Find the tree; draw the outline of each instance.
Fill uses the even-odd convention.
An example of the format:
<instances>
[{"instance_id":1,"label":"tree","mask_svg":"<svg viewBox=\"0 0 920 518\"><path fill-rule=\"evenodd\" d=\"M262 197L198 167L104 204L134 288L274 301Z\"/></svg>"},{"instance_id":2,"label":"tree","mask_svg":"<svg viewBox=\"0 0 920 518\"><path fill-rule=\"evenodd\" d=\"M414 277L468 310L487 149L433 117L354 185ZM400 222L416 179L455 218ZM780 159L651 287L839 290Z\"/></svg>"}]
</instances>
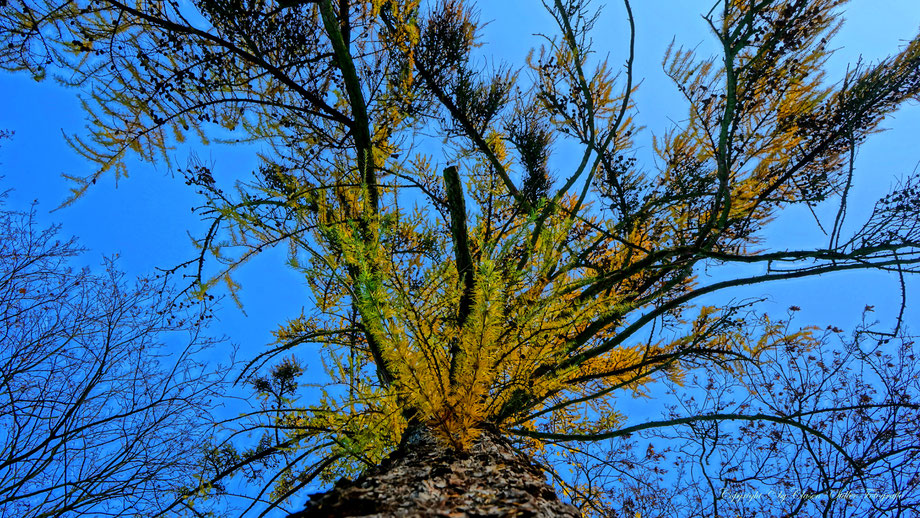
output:
<instances>
[{"instance_id":1,"label":"tree","mask_svg":"<svg viewBox=\"0 0 920 518\"><path fill-rule=\"evenodd\" d=\"M875 205L867 222L853 230L844 225L856 151L884 118L920 93L920 38L878 64L855 66L835 84L823 72L844 0L722 0L704 14L722 53L714 57L672 45L663 62L688 108L687 118L653 139L657 160L637 166L633 63L635 32L631 4L625 0L627 62L621 74L596 54L590 35L598 16L583 0L545 2L558 30L522 64L479 70L474 61L479 21L467 2L205 0L174 2L12 0L3 9L4 65L43 77L48 67L64 67L68 83L88 91L89 132L72 143L100 168L75 184L74 200L106 172L122 175L129 154L151 161L168 160L168 146L187 137L266 144L255 178L229 185L219 173L197 163L184 172L205 198L200 212L212 225L198 243L197 290L202 296L222 281L234 292L233 270L269 246L288 245L290 266L305 274L316 308L278 328L276 345L253 360L245 372L263 403L241 430L265 429L257 445L241 451L228 444L214 446L206 479L221 480L239 472L268 482L248 508L280 506L308 484L359 474L425 430L447 451L469 452L503 435L547 465L556 486L586 514L631 516L674 509L709 515L755 512L735 497L795 465L794 496L765 510L773 514L883 515L917 508L916 497L899 494L917 485L917 389L911 340L901 320L891 333L863 324L848 339L763 314L751 300L697 306L704 297L738 288L851 270L879 270L903 278L917 272L920 219L916 176L909 177ZM771 249L765 239L769 222L788 208L833 205L825 242L800 250ZM681 492L668 501L657 488L667 454L614 439L675 429L697 459L675 471L691 470ZM663 420L626 426L616 398L682 384L700 386ZM263 375L257 370L277 356L314 345L327 371L316 402L297 405L299 363L287 358ZM852 502L836 496L843 490L887 495ZM554 154L575 149L575 162L555 164ZM703 269L725 272L716 282L699 276ZM393 457L371 473L400 463Z\"/></svg>"},{"instance_id":2,"label":"tree","mask_svg":"<svg viewBox=\"0 0 920 518\"><path fill-rule=\"evenodd\" d=\"M152 516L177 500L184 501L199 484L194 475L200 471L201 445L214 432L208 418L222 392L223 378L203 364L200 352L215 342L202 334L205 319L210 318L199 303L188 309L161 280L145 279L130 284L108 259L102 275L70 266L83 252L74 239L59 240L59 227L37 228L34 210L24 213L1 209L0 214L0 381L0 515L23 517L74 516Z\"/></svg>"}]
</instances>

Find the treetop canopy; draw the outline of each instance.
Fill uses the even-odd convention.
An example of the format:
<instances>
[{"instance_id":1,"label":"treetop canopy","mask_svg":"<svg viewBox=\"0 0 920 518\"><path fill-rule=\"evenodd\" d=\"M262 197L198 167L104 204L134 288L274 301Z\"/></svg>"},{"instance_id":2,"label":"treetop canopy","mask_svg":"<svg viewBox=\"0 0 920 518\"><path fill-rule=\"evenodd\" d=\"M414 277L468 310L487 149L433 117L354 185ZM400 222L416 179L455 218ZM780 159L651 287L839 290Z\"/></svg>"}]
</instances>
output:
<instances>
[{"instance_id":1,"label":"treetop canopy","mask_svg":"<svg viewBox=\"0 0 920 518\"><path fill-rule=\"evenodd\" d=\"M538 448L541 440L591 440L626 434L615 397L666 379L678 384L697 369L740 374L778 349L807 351L827 337L813 328L798 329L754 311L750 301L716 307L695 305L700 297L731 288L861 268L915 274L920 256L920 199L916 177L909 177L876 205L866 224L850 235L842 224L856 150L886 116L920 94L920 38L879 64L855 66L842 78L828 78L824 69L842 20L843 0L723 0L703 15L721 52L711 57L674 42L662 61L687 106L687 118L653 136L654 162L637 164L636 143L649 141L635 121L634 22L629 0L622 2L630 31L620 35L629 53L625 64L608 63L592 45L599 15L585 0L545 1L557 28L522 62L481 67L475 56L481 25L472 2L281 0L11 0L0 16L2 66L43 77L50 70L66 70L62 81L84 90L89 129L71 143L99 168L86 178L75 177L74 200L105 174L124 175L127 156L166 162L171 144L190 138L203 142L239 139L262 145L261 165L252 180L229 184L218 172L197 164L184 172L206 199L200 211L213 225L198 241L197 280L200 294L223 282L233 291L233 269L268 247L287 245L290 266L305 274L316 308L278 328L276 345L251 362L253 368L295 348L318 345L329 377L316 404L279 413L274 425L287 433L285 445L323 454L312 476L352 473L389 451L410 422L422 422L461 449L485 426L526 437ZM804 250L772 250L763 230L787 207L839 202L826 242ZM292 397L299 366L287 359L256 387ZM734 264L762 264L761 273L710 281L697 276L702 267L731 269ZM288 472L275 489L278 498L292 494L300 480ZM811 433L825 435L791 415L772 416ZM578 150L572 163L550 162L559 149ZM218 273L208 276L207 260L222 265Z\"/></svg>"}]
</instances>

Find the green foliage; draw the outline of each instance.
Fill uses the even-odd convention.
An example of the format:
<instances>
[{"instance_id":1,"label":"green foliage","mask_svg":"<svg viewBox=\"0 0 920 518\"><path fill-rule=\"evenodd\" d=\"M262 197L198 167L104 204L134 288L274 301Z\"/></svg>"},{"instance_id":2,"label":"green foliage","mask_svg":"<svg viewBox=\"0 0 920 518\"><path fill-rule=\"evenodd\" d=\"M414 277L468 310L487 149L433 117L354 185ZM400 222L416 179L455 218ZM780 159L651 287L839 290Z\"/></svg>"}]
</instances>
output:
<instances>
[{"instance_id":1,"label":"green foliage","mask_svg":"<svg viewBox=\"0 0 920 518\"><path fill-rule=\"evenodd\" d=\"M747 312L747 303L696 307L695 299L725 289L849 269L872 268L917 272L920 219L912 203L916 179L878 205L869 223L849 239L833 236L831 246L799 251L763 251L764 229L784 208L845 198L855 150L887 114L920 94L920 39L875 66L855 68L835 85L823 71L840 21L841 0L723 0L705 17L723 53L712 57L672 45L662 63L688 106L687 118L652 140L659 161L639 168L635 156L633 45L622 77L592 49L591 32L599 16L582 0L546 2L559 31L531 53L523 70L500 66L482 71L475 60L479 23L472 7L459 0L419 5L418 1L297 2L202 0L190 3L156 2L17 0L4 10L0 29L12 41L2 63L40 75L48 64L65 67L88 92L89 136L73 139L74 146L100 166L92 176L75 180L77 197L108 171L123 175L127 153L149 161L164 160L171 145L186 138L256 142L270 148L253 180L228 187L217 172L199 166L186 174L207 200L200 213L213 224L199 241L200 261L215 260L223 269L209 278L198 271L201 296L222 280L234 292L233 271L254 255L279 243L288 246L290 266L305 275L316 308L278 328L275 347L249 364L261 365L279 353L312 345L323 358L326 378L312 385L318 400L303 408L294 404L300 367L288 359L253 384L263 399L262 426L272 430L273 446L251 450L247 458L284 457L269 500L277 503L313 480L355 475L394 448L409 423L426 424L456 448L465 448L485 425L523 437L533 452L565 436L588 440L615 436L624 418L616 398L646 392L661 382L681 383L692 370L738 373L780 347L808 349L825 340L810 328L791 329ZM768 264L766 273L707 284L697 276L702 268L751 263ZM578 163L549 167L559 148L579 149ZM601 490L575 487L572 494L589 502Z\"/></svg>"}]
</instances>

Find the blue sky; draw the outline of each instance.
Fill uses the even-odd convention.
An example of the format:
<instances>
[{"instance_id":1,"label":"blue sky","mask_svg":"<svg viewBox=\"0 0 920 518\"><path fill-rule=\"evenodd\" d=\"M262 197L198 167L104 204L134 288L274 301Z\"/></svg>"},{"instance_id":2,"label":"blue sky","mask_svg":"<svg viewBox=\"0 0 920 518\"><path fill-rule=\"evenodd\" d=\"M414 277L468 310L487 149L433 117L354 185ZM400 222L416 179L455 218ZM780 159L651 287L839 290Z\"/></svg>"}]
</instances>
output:
<instances>
[{"instance_id":1,"label":"blue sky","mask_svg":"<svg viewBox=\"0 0 920 518\"><path fill-rule=\"evenodd\" d=\"M85 174L93 168L66 144L63 134L81 133L84 123L76 91L60 88L50 79L38 84L26 76L0 74L0 92L7 101L0 117L0 126L16 131L15 137L0 148L0 174L4 175L3 188L14 188L7 206L23 208L37 198L42 221L63 223L65 233L77 235L91 252L90 258L119 253L122 267L136 275L185 260L192 252L187 232L201 232L202 224L190 210L198 201L189 188L163 165L136 164L129 169L130 177L117 183L108 176L75 205L50 213L67 195L68 185L61 173ZM648 130L638 139L640 156L650 150L650 132L659 133L684 117L685 109L660 67L661 56L673 36L678 43L708 49L712 44L700 15L708 2L645 0L633 4L638 29L636 65L643 82L638 94L639 120ZM296 315L308 298L301 279L284 267L282 253L264 255L246 266L242 276L245 315L228 303L221 314L221 328L245 349L253 352L270 339L266 333L287 316ZM855 0L847 7L847 23L840 35L830 77L836 77L861 55L869 61L886 55L915 33L920 25L920 3L913 0L886 0L881 10L878 1ZM920 122L920 110L912 105L884 123L891 131L876 136L860 150L854 194L861 203L855 203L850 222L859 222L871 205L898 177L912 171L920 157L912 148ZM531 45L539 43L532 33L552 31L549 19L536 0L517 0L501 2L483 2L480 19L488 23L481 53L520 64ZM803 317L824 303L819 299L833 287L834 299L844 305L833 312L837 325L851 321L866 303L882 307L897 296L894 281L871 274L856 274L843 283L818 278L769 289L808 310ZM257 165L254 148L188 145L173 151L174 163L183 167L191 152L226 175L244 176ZM622 6L612 1L597 25L595 49L610 53L611 63L623 62L625 37ZM816 228L807 213L789 214L776 223L774 243L800 247L814 242Z\"/></svg>"},{"instance_id":2,"label":"blue sky","mask_svg":"<svg viewBox=\"0 0 920 518\"><path fill-rule=\"evenodd\" d=\"M0 127L16 131L13 140L0 143L0 190L13 188L5 207L25 210L33 200L38 200L39 221L62 223L64 235L76 235L89 250L87 261L98 264L103 255L119 254L121 268L134 275L150 273L155 267L169 267L193 256L188 232L199 236L204 227L190 209L199 203L192 190L165 166L131 163L128 178L116 183L108 176L74 205L49 213L66 198L68 186L61 173L86 174L93 168L65 143L63 134L81 133L84 122L76 91L61 88L50 79L38 84L24 75L0 74L0 94L5 102L0 114ZM661 55L674 36L679 44L709 49L712 41L698 13L708 10L709 1L669 0L633 0L638 31L636 64L638 77L644 81L638 95L639 122L648 128L638 139L640 158L651 152L651 131L660 134L674 122L683 120L686 109L661 71ZM297 316L310 299L303 280L285 266L283 250L258 256L239 273L245 314L228 302L219 313L217 329L239 344L244 358L256 355L271 339L269 332L289 317ZM864 305L875 305L882 320L890 324L900 296L895 278L874 273L861 273L757 287L737 296L772 294L778 313L793 304L803 307L799 323L823 326L831 324L848 329L857 323ZM831 62L830 78L836 78L861 55L870 62L890 54L920 29L920 3L916 0L853 0L847 10L847 23L836 43L839 50ZM913 104L883 123L890 131L874 136L859 152L850 223L864 222L873 201L883 195L897 179L913 171L920 157L915 146L920 125L920 107ZM481 20L490 20L480 53L521 65L530 45L540 43L531 33L552 30L537 0L510 0L482 3ZM219 173L242 178L257 166L254 148L241 147L185 145L172 152L176 164L183 167L192 152ZM776 248L796 248L825 242L807 211L794 211L777 220L766 242ZM613 0L596 27L596 49L610 52L611 63L624 62L626 38L622 7ZM914 305L918 295L912 292L908 307L907 323L920 324Z\"/></svg>"},{"instance_id":3,"label":"blue sky","mask_svg":"<svg viewBox=\"0 0 920 518\"><path fill-rule=\"evenodd\" d=\"M638 122L647 128L637 140L640 163L651 157L651 132L660 135L673 124L686 118L686 108L673 85L661 70L661 58L674 37L677 46L696 47L703 54L717 48L701 15L713 3L706 1L642 0L632 2L637 26L636 57L637 75L643 80L637 96ZM798 321L824 326L832 324L851 329L867 304L877 306L879 316L896 309L900 297L895 278L883 274L863 272L794 281L772 286L759 286L732 294L740 297L770 294L780 311L795 303L803 308ZM846 23L832 47L839 49L830 60L828 79L833 80L842 77L848 65L861 57L868 62L876 61L892 53L920 30L920 3L915 0L853 0L846 8ZM920 160L915 144L920 127L920 108L914 102L883 123L890 131L874 136L860 149L856 166L856 177L848 220L851 228L865 221L875 200L884 195L897 179L913 171ZM534 39L529 36L534 25L542 25L537 31L551 32L550 20L544 12L527 8L537 2L529 0L482 4L482 20L493 20L487 28L490 34L504 35L500 43L488 45L481 50L508 55L509 59L522 60ZM803 208L788 212L778 219L768 232L767 245L779 249L812 247L826 241L808 211ZM609 52L610 63L625 62L626 25L621 2L611 1L596 27L595 48L602 54ZM834 304L828 304L824 297L832 297Z\"/></svg>"},{"instance_id":4,"label":"blue sky","mask_svg":"<svg viewBox=\"0 0 920 518\"><path fill-rule=\"evenodd\" d=\"M0 171L3 189L14 188L7 205L21 209L37 198L42 221L63 223L65 233L79 236L93 258L119 253L122 268L139 275L158 267L167 267L189 257L192 251L187 233L201 232L202 224L189 209L199 203L192 191L164 165L136 164L129 169L130 177L117 183L108 176L75 205L50 213L67 195L68 184L60 175L64 173L85 174L93 168L67 145L62 135L80 133L84 124L76 91L61 88L50 79L38 84L24 75L1 74L0 93L6 102L0 116L0 126L16 131L14 139L0 146ZM638 28L636 65L643 82L638 94L639 120L648 130L638 139L640 156L650 151L650 132L659 133L683 118L686 110L660 67L661 56L673 36L678 43L708 49L713 44L699 13L707 9L707 1L644 0L633 5ZM245 316L229 303L221 314L221 327L246 350L253 351L269 340L267 333L285 317L295 315L308 300L302 280L283 266L283 254L268 254L247 265L242 275ZM838 39L830 77L837 77L862 54L867 61L884 57L917 32L920 21L920 3L913 0L853 0L847 8L847 23ZM857 199L849 221L859 222L871 205L897 178L913 170L920 157L912 148L920 122L920 110L911 105L883 124L892 131L875 136L860 151L854 195ZM521 64L531 45L540 43L534 32L552 32L549 19L536 0L481 2L481 20L488 22L481 54ZM833 288L835 301L844 303L832 313L838 325L851 321L865 304L884 306L897 296L894 281L871 274L849 275L844 283L819 278L768 289L809 310L802 317L824 304L819 298ZM254 148L191 145L178 148L172 153L175 165L184 166L191 152L226 175L243 177L257 165ZM611 63L623 63L625 37L622 6L612 1L597 25L594 47L602 53L609 52ZM778 221L771 237L778 246L803 246L814 242L816 228L807 213L790 214ZM828 317L818 310L821 321Z\"/></svg>"}]
</instances>

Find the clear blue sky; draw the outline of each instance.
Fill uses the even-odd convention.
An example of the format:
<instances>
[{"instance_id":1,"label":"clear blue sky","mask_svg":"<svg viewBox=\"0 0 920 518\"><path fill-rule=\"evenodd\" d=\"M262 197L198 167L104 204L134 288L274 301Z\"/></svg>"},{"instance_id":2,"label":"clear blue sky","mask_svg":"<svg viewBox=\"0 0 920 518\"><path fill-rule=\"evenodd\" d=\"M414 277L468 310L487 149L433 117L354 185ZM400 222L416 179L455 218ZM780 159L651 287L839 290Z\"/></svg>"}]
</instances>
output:
<instances>
[{"instance_id":1,"label":"clear blue sky","mask_svg":"<svg viewBox=\"0 0 920 518\"><path fill-rule=\"evenodd\" d=\"M61 173L87 174L92 167L64 143L63 133L80 133L84 122L76 91L61 88L50 79L38 84L24 75L1 74L0 93L5 101L0 114L0 127L15 130L16 136L0 146L0 174L4 175L2 189L14 188L7 206L21 209L37 198L41 221L63 223L65 233L79 236L94 262L103 255L120 254L122 268L138 275L185 260L193 253L187 232L200 233L204 228L190 209L199 202L188 187L165 166L131 165L130 177L117 184L107 176L76 204L49 214L66 197L68 186ZM682 120L686 110L660 67L661 56L675 34L678 43L705 49L713 44L698 13L707 9L707 1L644 0L633 3L638 29L636 65L643 83L638 95L639 120L648 130L638 139L640 156L650 149L650 132L662 133L672 122ZM242 346L244 354L257 351L270 339L268 332L286 317L298 314L309 297L301 279L284 267L282 253L268 253L247 265L241 275L245 315L228 303L221 313L220 328ZM754 293L773 292L780 309L794 303L804 308L802 323L809 317L821 326L829 322L847 328L865 304L891 308L899 297L894 278L864 273L829 279L803 280L781 286L754 288ZM853 0L847 10L847 23L839 38L830 77L837 77L862 54L867 61L884 57L913 35L920 26L920 3L915 0ZM914 146L920 126L920 108L911 105L883 124L892 130L875 136L860 150L851 223L861 222L871 205L898 177L912 171L920 157ZM538 42L533 33L551 31L548 18L536 0L514 0L481 4L481 19L489 22L482 54L521 63L530 45ZM255 148L189 145L174 150L174 163L184 166L190 153L215 166L219 173L241 178L256 167ZM596 30L596 50L609 53L612 63L623 62L625 37L622 6L611 1ZM798 211L779 220L770 234L777 246L805 246L820 238L807 212ZM833 310L821 299L831 295L835 303Z\"/></svg>"},{"instance_id":2,"label":"clear blue sky","mask_svg":"<svg viewBox=\"0 0 920 518\"><path fill-rule=\"evenodd\" d=\"M50 79L38 84L23 75L1 74L0 81L3 106L0 110L0 127L16 131L15 138L0 145L0 190L15 189L7 201L7 208L25 209L33 199L39 200L39 221L63 223L65 235L76 235L90 251L90 261L97 263L102 255L120 254L122 268L133 274L150 273L154 267L170 267L194 254L187 232L200 235L204 227L189 209L198 203L190 188L163 166L131 164L129 178L116 185L108 176L74 205L49 214L68 195L61 173L86 174L93 168L66 145L62 134L80 133L84 122L76 91L61 89ZM675 34L678 44L710 48L712 40L698 14L709 9L710 1L670 0L633 0L638 32L636 66L643 84L638 95L639 122L648 128L638 139L640 156L650 151L651 131L660 134L674 121L683 120L686 110L660 69L661 56ZM219 314L218 329L240 345L243 358L255 355L271 339L268 332L310 302L304 281L285 267L283 252L265 254L248 264L240 274L245 315L228 302ZM866 304L875 305L887 323L900 298L896 279L870 272L757 287L738 296L773 293L778 312L793 304L803 307L800 322L852 328ZM891 53L920 29L920 0L853 0L847 11L848 22L836 42L840 52L833 58L830 78L840 77L848 64L862 54L869 62ZM920 109L914 104L883 123L891 131L875 136L860 150L850 223L863 222L873 200L883 195L896 179L912 171L920 158L916 145L920 131ZM531 33L552 31L538 0L483 1L481 20L490 20L481 54L522 64L529 45L538 43ZM177 148L173 154L176 165L184 166L191 152L207 163L214 163L217 173L242 178L257 166L254 148L190 145ZM824 241L807 211L797 211L781 218L770 232L773 248L803 247ZM623 63L626 39L621 4L613 0L597 26L596 49L609 52L613 63ZM915 304L908 305L908 317L915 331L920 325Z\"/></svg>"}]
</instances>

